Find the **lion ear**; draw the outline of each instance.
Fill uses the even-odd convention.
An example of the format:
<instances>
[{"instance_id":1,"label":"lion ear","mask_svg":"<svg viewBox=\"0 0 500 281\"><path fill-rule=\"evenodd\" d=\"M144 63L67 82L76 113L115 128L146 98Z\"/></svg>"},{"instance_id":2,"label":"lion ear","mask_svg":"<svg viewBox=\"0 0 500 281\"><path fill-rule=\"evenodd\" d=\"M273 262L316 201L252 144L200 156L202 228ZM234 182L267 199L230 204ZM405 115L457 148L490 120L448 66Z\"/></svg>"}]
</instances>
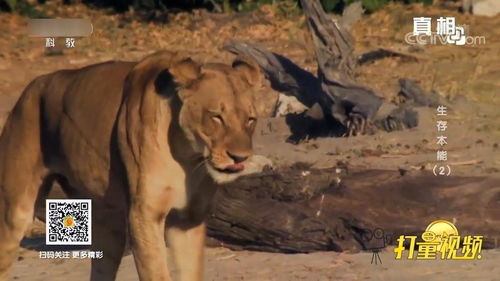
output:
<instances>
[{"instance_id":1,"label":"lion ear","mask_svg":"<svg viewBox=\"0 0 500 281\"><path fill-rule=\"evenodd\" d=\"M172 64L169 70L173 77L175 82L179 84L180 86L185 87L193 81L200 77L201 73L201 66L190 58L186 58Z\"/></svg>"},{"instance_id":2,"label":"lion ear","mask_svg":"<svg viewBox=\"0 0 500 281\"><path fill-rule=\"evenodd\" d=\"M178 61L172 64L169 68L165 69L159 73L155 81L155 86L156 92L161 95L169 98L177 92L178 87L186 87L195 80L200 77L201 73L201 66L189 58L187 58Z\"/></svg>"},{"instance_id":3,"label":"lion ear","mask_svg":"<svg viewBox=\"0 0 500 281\"><path fill-rule=\"evenodd\" d=\"M245 56L239 56L233 61L232 65L233 69L242 76L243 79L251 86L255 86L261 83L262 76L259 65L254 60L249 57Z\"/></svg>"}]
</instances>

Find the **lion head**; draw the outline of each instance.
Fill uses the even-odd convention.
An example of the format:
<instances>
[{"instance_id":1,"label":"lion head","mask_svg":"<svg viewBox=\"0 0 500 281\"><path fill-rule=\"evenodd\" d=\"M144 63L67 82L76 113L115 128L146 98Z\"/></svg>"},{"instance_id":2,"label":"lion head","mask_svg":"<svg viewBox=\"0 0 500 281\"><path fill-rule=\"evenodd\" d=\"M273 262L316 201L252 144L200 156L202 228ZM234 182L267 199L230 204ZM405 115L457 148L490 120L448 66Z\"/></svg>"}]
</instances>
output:
<instances>
[{"instance_id":1,"label":"lion head","mask_svg":"<svg viewBox=\"0 0 500 281\"><path fill-rule=\"evenodd\" d=\"M176 92L182 103L178 117L179 124L186 136L192 149L201 156L209 173L216 182L225 182L235 179L245 168L245 163L252 154L252 136L256 123L256 110L252 101L252 96L259 86L261 81L261 73L258 66L250 59L243 57L239 57L230 65L214 63L200 65L190 59L184 59L172 65L168 70L176 83L177 87Z\"/></svg>"}]
</instances>

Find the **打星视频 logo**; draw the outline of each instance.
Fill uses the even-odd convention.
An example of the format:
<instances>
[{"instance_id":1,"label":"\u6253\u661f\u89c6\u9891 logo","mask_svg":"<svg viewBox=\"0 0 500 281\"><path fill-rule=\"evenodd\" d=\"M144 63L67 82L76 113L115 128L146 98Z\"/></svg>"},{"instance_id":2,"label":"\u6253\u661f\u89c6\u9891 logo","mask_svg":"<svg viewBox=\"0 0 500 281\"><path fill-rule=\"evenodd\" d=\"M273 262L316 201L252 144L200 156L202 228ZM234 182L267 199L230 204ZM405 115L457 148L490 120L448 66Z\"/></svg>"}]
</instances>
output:
<instances>
[{"instance_id":1,"label":"\u6253\u661f\u89c6\u9891 logo","mask_svg":"<svg viewBox=\"0 0 500 281\"><path fill-rule=\"evenodd\" d=\"M481 253L483 237L482 235L469 235L462 237L459 234L458 230L453 223L445 220L437 220L428 225L425 231L421 236L421 241L417 241L417 236L402 235L397 239L398 245L394 250L396 259L407 259L430 260L436 259L467 260L482 259Z\"/></svg>"}]
</instances>

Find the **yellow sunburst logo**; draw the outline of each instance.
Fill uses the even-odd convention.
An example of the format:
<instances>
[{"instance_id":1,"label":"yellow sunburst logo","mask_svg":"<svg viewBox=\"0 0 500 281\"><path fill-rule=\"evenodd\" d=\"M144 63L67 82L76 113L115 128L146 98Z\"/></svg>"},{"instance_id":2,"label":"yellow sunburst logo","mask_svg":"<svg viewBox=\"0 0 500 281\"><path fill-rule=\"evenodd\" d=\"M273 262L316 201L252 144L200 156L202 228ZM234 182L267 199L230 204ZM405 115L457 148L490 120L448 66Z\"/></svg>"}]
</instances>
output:
<instances>
[{"instance_id":1,"label":"yellow sunburst logo","mask_svg":"<svg viewBox=\"0 0 500 281\"><path fill-rule=\"evenodd\" d=\"M454 224L448 221L444 220L436 220L429 224L426 229L422 237L424 241L431 242L429 241L440 242L442 241L449 236L453 235L458 236L459 234L457 229Z\"/></svg>"},{"instance_id":2,"label":"yellow sunburst logo","mask_svg":"<svg viewBox=\"0 0 500 281\"><path fill-rule=\"evenodd\" d=\"M63 219L63 225L66 227L74 227L75 224L74 219L72 216L68 216Z\"/></svg>"}]
</instances>

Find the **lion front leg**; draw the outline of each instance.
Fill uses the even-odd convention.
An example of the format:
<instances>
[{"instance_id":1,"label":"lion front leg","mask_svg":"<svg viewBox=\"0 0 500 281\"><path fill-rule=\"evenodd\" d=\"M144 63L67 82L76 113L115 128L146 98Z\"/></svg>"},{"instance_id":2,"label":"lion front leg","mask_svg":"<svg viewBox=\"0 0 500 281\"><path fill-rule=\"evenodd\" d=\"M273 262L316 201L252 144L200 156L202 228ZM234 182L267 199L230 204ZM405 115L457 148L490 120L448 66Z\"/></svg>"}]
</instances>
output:
<instances>
[{"instance_id":1,"label":"lion front leg","mask_svg":"<svg viewBox=\"0 0 500 281\"><path fill-rule=\"evenodd\" d=\"M169 208L155 204L158 202L157 198L146 196L138 196L134 198L130 209L129 220L130 242L140 281L171 281L167 264L167 251L164 239L165 235L164 227L166 214Z\"/></svg>"},{"instance_id":2,"label":"lion front leg","mask_svg":"<svg viewBox=\"0 0 500 281\"><path fill-rule=\"evenodd\" d=\"M177 281L199 281L203 280L204 266L204 251L206 231L205 223L201 222L197 222L192 225L185 225L169 226L167 221L167 241L172 254L177 271Z\"/></svg>"},{"instance_id":3,"label":"lion front leg","mask_svg":"<svg viewBox=\"0 0 500 281\"><path fill-rule=\"evenodd\" d=\"M188 204L184 209L173 209L168 215L166 222L167 236L166 236L169 248L172 254L177 271L177 281L199 281L203 280L204 270L204 253L206 230L205 219L210 212L212 200L216 190L215 185L203 184L193 192Z\"/></svg>"}]
</instances>

